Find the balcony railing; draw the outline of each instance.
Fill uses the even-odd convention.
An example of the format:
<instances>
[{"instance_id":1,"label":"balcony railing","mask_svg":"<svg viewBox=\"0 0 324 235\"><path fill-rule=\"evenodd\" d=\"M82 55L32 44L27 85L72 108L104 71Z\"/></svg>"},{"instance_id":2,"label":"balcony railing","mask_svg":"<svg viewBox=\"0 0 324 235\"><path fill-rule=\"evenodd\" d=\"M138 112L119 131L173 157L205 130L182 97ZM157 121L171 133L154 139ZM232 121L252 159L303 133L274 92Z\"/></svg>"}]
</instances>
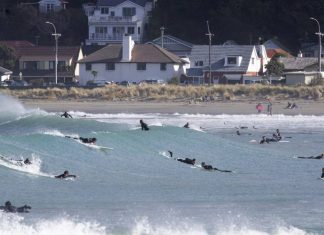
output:
<instances>
[{"instance_id":1,"label":"balcony railing","mask_svg":"<svg viewBox=\"0 0 324 235\"><path fill-rule=\"evenodd\" d=\"M137 16L128 16L130 17L122 16L89 16L89 23L102 22L122 23L128 23L135 22L139 19L138 18Z\"/></svg>"},{"instance_id":2,"label":"balcony railing","mask_svg":"<svg viewBox=\"0 0 324 235\"><path fill-rule=\"evenodd\" d=\"M89 41L119 41L121 42L123 38L123 34L111 34L113 35L108 34L96 33L92 33ZM138 36L134 35L132 35L133 40L138 41Z\"/></svg>"}]
</instances>

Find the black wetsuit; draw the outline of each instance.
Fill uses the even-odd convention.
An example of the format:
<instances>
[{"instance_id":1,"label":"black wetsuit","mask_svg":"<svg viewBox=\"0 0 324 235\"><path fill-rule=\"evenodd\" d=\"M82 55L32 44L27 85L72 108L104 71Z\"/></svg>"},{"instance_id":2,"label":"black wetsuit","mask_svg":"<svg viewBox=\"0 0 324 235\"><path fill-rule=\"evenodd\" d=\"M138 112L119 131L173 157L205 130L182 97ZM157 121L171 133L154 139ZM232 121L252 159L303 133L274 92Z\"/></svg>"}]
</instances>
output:
<instances>
[{"instance_id":1,"label":"black wetsuit","mask_svg":"<svg viewBox=\"0 0 324 235\"><path fill-rule=\"evenodd\" d=\"M189 123L187 123L182 127L186 128L189 128Z\"/></svg>"},{"instance_id":2,"label":"black wetsuit","mask_svg":"<svg viewBox=\"0 0 324 235\"><path fill-rule=\"evenodd\" d=\"M176 160L187 164L194 165L195 163L195 159L192 159L187 158L183 159L178 159Z\"/></svg>"},{"instance_id":3,"label":"black wetsuit","mask_svg":"<svg viewBox=\"0 0 324 235\"><path fill-rule=\"evenodd\" d=\"M94 143L95 142L94 138L86 138L80 137L79 139L84 143Z\"/></svg>"},{"instance_id":4,"label":"black wetsuit","mask_svg":"<svg viewBox=\"0 0 324 235\"><path fill-rule=\"evenodd\" d=\"M324 156L320 155L319 156L315 156L314 158L314 156L306 157L299 157L297 158L304 159L324 159Z\"/></svg>"},{"instance_id":5,"label":"black wetsuit","mask_svg":"<svg viewBox=\"0 0 324 235\"><path fill-rule=\"evenodd\" d=\"M142 132L143 130L148 131L149 130L148 125L141 120L140 121Z\"/></svg>"},{"instance_id":6,"label":"black wetsuit","mask_svg":"<svg viewBox=\"0 0 324 235\"><path fill-rule=\"evenodd\" d=\"M76 175L65 175L64 173L62 174L54 177L57 178L62 178L60 179L69 178L76 178Z\"/></svg>"},{"instance_id":7,"label":"black wetsuit","mask_svg":"<svg viewBox=\"0 0 324 235\"><path fill-rule=\"evenodd\" d=\"M68 118L72 118L72 116L66 112L65 112L60 116L63 117Z\"/></svg>"},{"instance_id":8,"label":"black wetsuit","mask_svg":"<svg viewBox=\"0 0 324 235\"><path fill-rule=\"evenodd\" d=\"M3 210L4 212L17 213L26 213L30 212L27 210L32 208L31 207L26 205L21 207L16 207L11 205L9 206L0 206L0 210Z\"/></svg>"}]
</instances>

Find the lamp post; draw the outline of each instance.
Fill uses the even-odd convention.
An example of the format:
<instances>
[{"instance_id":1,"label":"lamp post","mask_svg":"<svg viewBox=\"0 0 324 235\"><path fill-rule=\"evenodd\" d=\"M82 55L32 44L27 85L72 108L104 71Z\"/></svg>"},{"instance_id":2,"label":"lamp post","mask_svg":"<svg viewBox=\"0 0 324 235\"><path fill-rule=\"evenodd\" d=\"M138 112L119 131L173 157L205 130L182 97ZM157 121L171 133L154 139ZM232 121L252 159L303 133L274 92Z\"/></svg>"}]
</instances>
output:
<instances>
[{"instance_id":1,"label":"lamp post","mask_svg":"<svg viewBox=\"0 0 324 235\"><path fill-rule=\"evenodd\" d=\"M322 51L321 38L324 34L321 33L320 24L318 20L312 17L310 17L310 21L311 20L317 21L316 22L318 26L318 33L314 33L317 35L318 35L319 39L319 52L318 59L319 73L321 73L321 57Z\"/></svg>"},{"instance_id":2,"label":"lamp post","mask_svg":"<svg viewBox=\"0 0 324 235\"><path fill-rule=\"evenodd\" d=\"M54 33L51 35L54 36L55 40L55 84L57 84L57 74L58 58L58 38L62 35L57 33L56 28L54 24L48 21L44 23L46 23L52 25L54 29Z\"/></svg>"}]
</instances>

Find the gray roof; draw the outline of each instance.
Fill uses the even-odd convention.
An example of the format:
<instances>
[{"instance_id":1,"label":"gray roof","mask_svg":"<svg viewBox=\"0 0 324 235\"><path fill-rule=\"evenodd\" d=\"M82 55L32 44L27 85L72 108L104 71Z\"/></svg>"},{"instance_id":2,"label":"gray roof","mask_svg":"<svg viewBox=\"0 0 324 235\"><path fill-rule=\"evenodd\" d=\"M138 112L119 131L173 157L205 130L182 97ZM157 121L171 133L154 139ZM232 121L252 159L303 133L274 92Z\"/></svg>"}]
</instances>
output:
<instances>
[{"instance_id":1,"label":"gray roof","mask_svg":"<svg viewBox=\"0 0 324 235\"><path fill-rule=\"evenodd\" d=\"M135 44L132 53L132 57L130 63L163 63L182 64L187 63L176 55L156 45L148 44ZM111 44L95 52L80 60L79 63L106 63L111 62L118 63L122 63L122 44Z\"/></svg>"},{"instance_id":2,"label":"gray roof","mask_svg":"<svg viewBox=\"0 0 324 235\"><path fill-rule=\"evenodd\" d=\"M0 66L0 75L7 75L12 74L12 71L11 71Z\"/></svg>"},{"instance_id":3,"label":"gray roof","mask_svg":"<svg viewBox=\"0 0 324 235\"><path fill-rule=\"evenodd\" d=\"M186 70L186 73L188 77L203 77L203 72L202 68L190 68Z\"/></svg>"},{"instance_id":4,"label":"gray roof","mask_svg":"<svg viewBox=\"0 0 324 235\"><path fill-rule=\"evenodd\" d=\"M251 45L215 45L211 47L211 67L212 71L227 72L246 72L248 69L248 67L253 50L255 50L255 46ZM189 57L191 62L199 61L203 61L204 66L208 65L209 61L209 45L194 45ZM224 66L225 58L228 56L241 56L242 60L240 66Z\"/></svg>"},{"instance_id":5,"label":"gray roof","mask_svg":"<svg viewBox=\"0 0 324 235\"><path fill-rule=\"evenodd\" d=\"M318 58L308 57L297 57L289 58L283 57L278 59L278 61L284 64L285 70L303 70L308 67L313 65L317 65L318 63ZM324 64L324 61L320 63Z\"/></svg>"},{"instance_id":6,"label":"gray roof","mask_svg":"<svg viewBox=\"0 0 324 235\"><path fill-rule=\"evenodd\" d=\"M126 1L128 1L126 0L97 0L97 5L100 6L116 6ZM128 0L129 1L130 1L140 6L144 7L147 1L148 3L148 0L147 0Z\"/></svg>"},{"instance_id":7,"label":"gray roof","mask_svg":"<svg viewBox=\"0 0 324 235\"><path fill-rule=\"evenodd\" d=\"M183 40L170 35L164 35L163 38L164 42L163 43L163 47L167 50L179 56L188 56L190 53L193 46L193 44L189 42ZM149 43L157 45L162 46L162 37L158 37L150 42L147 43Z\"/></svg>"}]
</instances>

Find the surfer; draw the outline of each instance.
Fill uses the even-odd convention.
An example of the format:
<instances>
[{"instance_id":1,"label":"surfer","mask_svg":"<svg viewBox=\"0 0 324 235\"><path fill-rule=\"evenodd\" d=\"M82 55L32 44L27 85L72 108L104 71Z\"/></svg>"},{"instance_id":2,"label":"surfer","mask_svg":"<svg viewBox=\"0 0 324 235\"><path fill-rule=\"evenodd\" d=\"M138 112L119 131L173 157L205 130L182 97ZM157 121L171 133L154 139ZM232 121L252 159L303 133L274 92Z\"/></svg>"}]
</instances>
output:
<instances>
[{"instance_id":1,"label":"surfer","mask_svg":"<svg viewBox=\"0 0 324 235\"><path fill-rule=\"evenodd\" d=\"M297 158L304 159L324 159L324 153L321 154L317 156L303 157L299 157Z\"/></svg>"},{"instance_id":2,"label":"surfer","mask_svg":"<svg viewBox=\"0 0 324 235\"><path fill-rule=\"evenodd\" d=\"M182 127L185 128L189 128L189 122L188 122Z\"/></svg>"},{"instance_id":3,"label":"surfer","mask_svg":"<svg viewBox=\"0 0 324 235\"><path fill-rule=\"evenodd\" d=\"M26 158L24 161L25 166L26 165L29 165L33 163L28 159L30 158Z\"/></svg>"},{"instance_id":4,"label":"surfer","mask_svg":"<svg viewBox=\"0 0 324 235\"><path fill-rule=\"evenodd\" d=\"M321 178L324 179L324 168L322 168L322 171Z\"/></svg>"},{"instance_id":5,"label":"surfer","mask_svg":"<svg viewBox=\"0 0 324 235\"><path fill-rule=\"evenodd\" d=\"M64 173L60 175L55 176L55 178L62 178L60 179L69 178L76 178L76 175L70 175L68 171L66 171L68 170L64 171Z\"/></svg>"},{"instance_id":6,"label":"surfer","mask_svg":"<svg viewBox=\"0 0 324 235\"><path fill-rule=\"evenodd\" d=\"M95 144L97 140L96 138L92 137L93 138L88 138L78 137L64 136L67 138L71 138L76 140L80 140L82 143L91 144Z\"/></svg>"},{"instance_id":7,"label":"surfer","mask_svg":"<svg viewBox=\"0 0 324 235\"><path fill-rule=\"evenodd\" d=\"M5 212L9 212L14 213L18 212L19 213L26 213L30 212L27 210L31 209L31 207L27 205L25 205L21 207L16 207L12 205L10 201L6 201L4 206L0 206L0 209L4 211Z\"/></svg>"},{"instance_id":8,"label":"surfer","mask_svg":"<svg viewBox=\"0 0 324 235\"><path fill-rule=\"evenodd\" d=\"M206 165L205 162L202 162L201 165L201 167L205 169L206 170L216 170L222 172L231 172L233 171L225 170L221 170L217 168L215 168L211 165Z\"/></svg>"},{"instance_id":9,"label":"surfer","mask_svg":"<svg viewBox=\"0 0 324 235\"><path fill-rule=\"evenodd\" d=\"M63 117L68 118L73 118L70 114L65 111L62 115L59 116Z\"/></svg>"},{"instance_id":10,"label":"surfer","mask_svg":"<svg viewBox=\"0 0 324 235\"><path fill-rule=\"evenodd\" d=\"M169 152L171 159L173 156L173 152L169 150L168 152Z\"/></svg>"},{"instance_id":11,"label":"surfer","mask_svg":"<svg viewBox=\"0 0 324 235\"><path fill-rule=\"evenodd\" d=\"M282 138L282 137L280 133L279 129L276 129L276 134L275 132L276 137L278 140L279 142Z\"/></svg>"},{"instance_id":12,"label":"surfer","mask_svg":"<svg viewBox=\"0 0 324 235\"><path fill-rule=\"evenodd\" d=\"M196 159L192 158L194 159L186 158L184 159L178 158L176 160L187 164L194 165L195 165L195 163Z\"/></svg>"},{"instance_id":13,"label":"surfer","mask_svg":"<svg viewBox=\"0 0 324 235\"><path fill-rule=\"evenodd\" d=\"M140 120L141 127L142 131L144 131L142 130L148 131L149 129L147 124L142 121L144 120Z\"/></svg>"},{"instance_id":14,"label":"surfer","mask_svg":"<svg viewBox=\"0 0 324 235\"><path fill-rule=\"evenodd\" d=\"M259 143L261 144L268 143L269 143L268 139L264 136L262 136L262 138Z\"/></svg>"},{"instance_id":15,"label":"surfer","mask_svg":"<svg viewBox=\"0 0 324 235\"><path fill-rule=\"evenodd\" d=\"M240 130L237 130L236 133L238 136L242 134L238 131Z\"/></svg>"}]
</instances>

